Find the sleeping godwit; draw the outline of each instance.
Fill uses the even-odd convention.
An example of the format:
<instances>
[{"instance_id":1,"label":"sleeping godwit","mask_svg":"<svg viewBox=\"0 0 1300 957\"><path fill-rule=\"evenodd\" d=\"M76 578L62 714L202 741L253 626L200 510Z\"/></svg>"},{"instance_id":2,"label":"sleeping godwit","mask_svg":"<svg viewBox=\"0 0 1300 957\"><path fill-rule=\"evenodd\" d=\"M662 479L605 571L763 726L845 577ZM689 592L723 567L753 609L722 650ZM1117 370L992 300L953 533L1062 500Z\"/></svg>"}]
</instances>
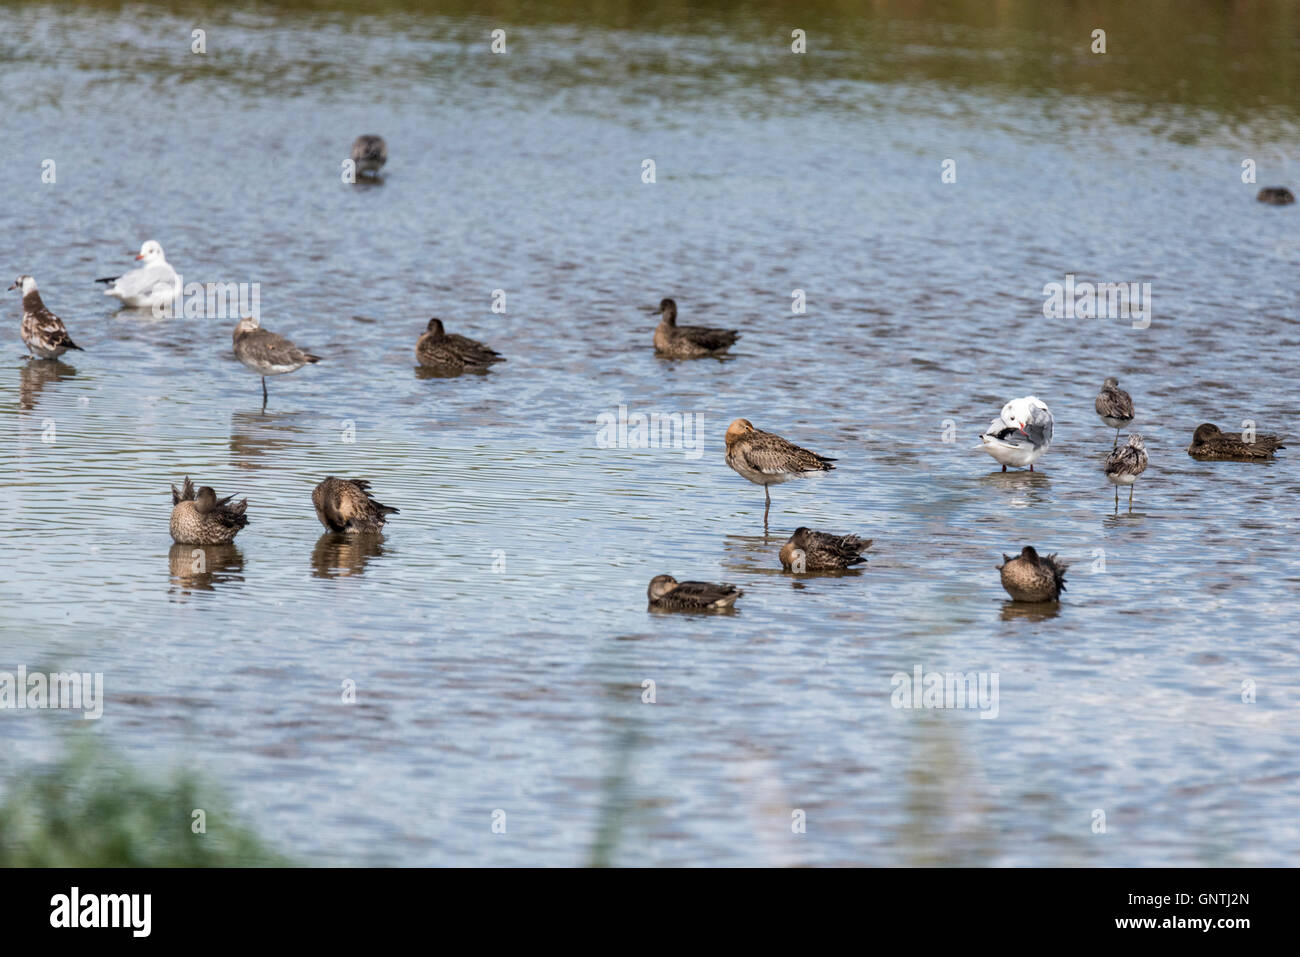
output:
<instances>
[{"instance_id":1,"label":"sleeping godwit","mask_svg":"<svg viewBox=\"0 0 1300 957\"><path fill-rule=\"evenodd\" d=\"M793 478L817 474L834 469L834 458L827 457L795 445L780 436L758 430L747 419L736 419L729 425L725 435L725 460L728 466L751 482L762 485L765 490L764 522L766 527L770 506L770 485L784 482Z\"/></svg>"},{"instance_id":2,"label":"sleeping godwit","mask_svg":"<svg viewBox=\"0 0 1300 957\"><path fill-rule=\"evenodd\" d=\"M1117 447L1119 431L1133 421L1135 415L1133 403L1129 393L1119 388L1116 377L1108 377L1095 400L1095 411L1105 424L1116 430L1113 448Z\"/></svg>"},{"instance_id":3,"label":"sleeping godwit","mask_svg":"<svg viewBox=\"0 0 1300 957\"><path fill-rule=\"evenodd\" d=\"M1121 484L1130 486L1130 508L1132 504L1133 487L1139 475L1144 472L1148 464L1148 457L1141 435L1131 434L1125 447L1114 449L1104 463L1103 470L1108 481L1116 486L1116 506L1118 502L1118 488Z\"/></svg>"}]
</instances>

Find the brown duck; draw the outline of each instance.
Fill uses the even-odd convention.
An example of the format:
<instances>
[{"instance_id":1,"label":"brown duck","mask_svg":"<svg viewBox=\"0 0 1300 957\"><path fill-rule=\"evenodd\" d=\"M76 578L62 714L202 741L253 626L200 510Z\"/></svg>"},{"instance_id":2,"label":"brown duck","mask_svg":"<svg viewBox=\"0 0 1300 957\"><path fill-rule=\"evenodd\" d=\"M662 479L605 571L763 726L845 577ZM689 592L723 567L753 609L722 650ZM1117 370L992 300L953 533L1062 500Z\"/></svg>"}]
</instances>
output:
<instances>
[{"instance_id":1,"label":"brown duck","mask_svg":"<svg viewBox=\"0 0 1300 957\"><path fill-rule=\"evenodd\" d=\"M229 504L234 495L219 500L211 487L200 487L197 492L187 476L180 491L172 485L173 507L170 519L170 533L176 543L186 545L216 545L229 543L249 523L246 516L247 498L235 504Z\"/></svg>"},{"instance_id":2,"label":"brown duck","mask_svg":"<svg viewBox=\"0 0 1300 957\"><path fill-rule=\"evenodd\" d=\"M422 334L416 345L415 354L421 366L454 375L464 372L486 372L493 363L507 361L501 354L481 343L461 335L445 333L442 321L436 317L429 320L426 332Z\"/></svg>"},{"instance_id":3,"label":"brown duck","mask_svg":"<svg viewBox=\"0 0 1300 957\"><path fill-rule=\"evenodd\" d=\"M1295 198L1291 190L1285 187L1265 187L1260 189L1257 195L1257 201L1273 205L1288 205L1295 202Z\"/></svg>"},{"instance_id":4,"label":"brown duck","mask_svg":"<svg viewBox=\"0 0 1300 957\"><path fill-rule=\"evenodd\" d=\"M677 307L674 300L666 298L661 301L657 311L662 317L655 330L653 340L656 353L669 358L685 358L718 357L724 355L740 336L739 331L697 326L680 326L676 325Z\"/></svg>"},{"instance_id":5,"label":"brown duck","mask_svg":"<svg viewBox=\"0 0 1300 957\"><path fill-rule=\"evenodd\" d=\"M382 530L388 514L399 513L397 508L386 506L376 501L369 493L370 482L358 479L340 479L330 476L317 485L312 492L312 500L318 519L325 528L334 532L376 533Z\"/></svg>"},{"instance_id":6,"label":"brown duck","mask_svg":"<svg viewBox=\"0 0 1300 957\"><path fill-rule=\"evenodd\" d=\"M868 561L862 554L872 543L872 539L863 539L853 535L836 535L800 527L780 549L779 556L784 570L812 571L841 570Z\"/></svg>"},{"instance_id":7,"label":"brown duck","mask_svg":"<svg viewBox=\"0 0 1300 957\"><path fill-rule=\"evenodd\" d=\"M1032 546L1025 546L1019 557L1013 558L1004 554L1004 564L999 566L1002 585L1014 601L1038 603L1058 600L1061 592L1065 590L1065 573L1068 566L1054 555L1040 556Z\"/></svg>"},{"instance_id":8,"label":"brown duck","mask_svg":"<svg viewBox=\"0 0 1300 957\"><path fill-rule=\"evenodd\" d=\"M1191 457L1204 461L1261 461L1273 459L1275 451L1285 447L1281 438L1272 434L1256 434L1254 441L1248 442L1239 436L1223 434L1215 424L1205 423L1197 427L1187 452Z\"/></svg>"},{"instance_id":9,"label":"brown duck","mask_svg":"<svg viewBox=\"0 0 1300 957\"><path fill-rule=\"evenodd\" d=\"M649 584L647 592L650 608L673 611L718 611L730 609L744 592L733 585L691 581L677 582L671 575L657 575Z\"/></svg>"}]
</instances>

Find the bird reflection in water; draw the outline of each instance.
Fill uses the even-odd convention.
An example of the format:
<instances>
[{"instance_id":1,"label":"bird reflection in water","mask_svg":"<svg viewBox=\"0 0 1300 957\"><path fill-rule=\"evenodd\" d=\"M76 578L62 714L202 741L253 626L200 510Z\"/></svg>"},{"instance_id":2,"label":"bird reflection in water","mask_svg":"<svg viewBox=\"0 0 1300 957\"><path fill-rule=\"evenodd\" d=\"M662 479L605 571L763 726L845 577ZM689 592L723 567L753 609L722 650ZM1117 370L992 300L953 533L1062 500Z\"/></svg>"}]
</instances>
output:
<instances>
[{"instance_id":1,"label":"bird reflection in water","mask_svg":"<svg viewBox=\"0 0 1300 957\"><path fill-rule=\"evenodd\" d=\"M1059 616L1061 609L1060 601L1038 602L1032 603L1009 600L1003 602L1000 616L1002 621L1007 622L1021 620L1036 622L1044 621Z\"/></svg>"},{"instance_id":2,"label":"bird reflection in water","mask_svg":"<svg viewBox=\"0 0 1300 957\"><path fill-rule=\"evenodd\" d=\"M316 541L311 558L314 578L339 578L362 574L368 561L383 554L383 536L378 534L351 534L326 532Z\"/></svg>"},{"instance_id":3,"label":"bird reflection in water","mask_svg":"<svg viewBox=\"0 0 1300 957\"><path fill-rule=\"evenodd\" d=\"M251 469L260 468L270 462L261 460L270 454L280 452L293 446L297 437L303 430L297 423L303 419L302 413L274 413L235 411L231 417L230 448L233 462L237 467Z\"/></svg>"},{"instance_id":4,"label":"bird reflection in water","mask_svg":"<svg viewBox=\"0 0 1300 957\"><path fill-rule=\"evenodd\" d=\"M48 383L62 381L76 377L76 368L59 360L33 360L20 367L19 404L21 409L29 411L33 409L37 398Z\"/></svg>"},{"instance_id":5,"label":"bird reflection in water","mask_svg":"<svg viewBox=\"0 0 1300 957\"><path fill-rule=\"evenodd\" d=\"M243 581L243 557L237 546L231 543L222 545L190 545L174 544L169 551L169 562L171 586L170 594L188 595L193 591L213 591L216 585L229 581Z\"/></svg>"}]
</instances>

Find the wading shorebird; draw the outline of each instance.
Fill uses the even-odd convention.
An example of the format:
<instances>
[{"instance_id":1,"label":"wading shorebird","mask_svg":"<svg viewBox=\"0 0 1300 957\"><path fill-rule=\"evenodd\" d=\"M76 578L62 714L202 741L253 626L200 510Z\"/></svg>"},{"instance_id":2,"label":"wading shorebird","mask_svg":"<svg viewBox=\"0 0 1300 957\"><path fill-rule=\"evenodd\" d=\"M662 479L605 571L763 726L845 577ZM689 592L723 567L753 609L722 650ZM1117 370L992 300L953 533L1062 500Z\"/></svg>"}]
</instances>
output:
<instances>
[{"instance_id":1,"label":"wading shorebird","mask_svg":"<svg viewBox=\"0 0 1300 957\"><path fill-rule=\"evenodd\" d=\"M96 279L95 282L110 284L103 294L119 299L127 308L161 308L173 303L181 291L177 286L177 274L165 258L163 249L157 241L149 240L144 243L135 259L142 262L142 266L121 276Z\"/></svg>"},{"instance_id":2,"label":"wading shorebird","mask_svg":"<svg viewBox=\"0 0 1300 957\"><path fill-rule=\"evenodd\" d=\"M55 315L45 306L37 289L36 281L30 275L20 275L8 289L21 289L23 313L20 329L21 339L31 352L26 358L55 359L70 349L84 351L72 341L61 319Z\"/></svg>"},{"instance_id":3,"label":"wading shorebird","mask_svg":"<svg viewBox=\"0 0 1300 957\"><path fill-rule=\"evenodd\" d=\"M1115 485L1116 507L1118 503L1118 486L1127 484L1130 488L1130 510L1132 505L1133 487L1138 477L1147 469L1148 457L1141 435L1131 433L1125 447L1114 449L1104 462L1103 470L1108 481Z\"/></svg>"},{"instance_id":4,"label":"wading shorebird","mask_svg":"<svg viewBox=\"0 0 1300 957\"><path fill-rule=\"evenodd\" d=\"M358 175L375 176L385 164L387 159L387 149L385 140L381 136L370 134L364 134L357 137L351 148L351 157Z\"/></svg>"},{"instance_id":5,"label":"wading shorebird","mask_svg":"<svg viewBox=\"0 0 1300 957\"><path fill-rule=\"evenodd\" d=\"M1027 466L1033 472L1033 464L1049 449L1053 433L1054 420L1046 404L1033 395L1010 400L1003 408L999 417L992 421L989 428L981 437L980 447L1002 465L1002 471L1006 471L1008 466L1017 467Z\"/></svg>"},{"instance_id":6,"label":"wading shorebird","mask_svg":"<svg viewBox=\"0 0 1300 957\"><path fill-rule=\"evenodd\" d=\"M1119 388L1116 377L1109 377L1105 381L1095 401L1095 411L1105 424L1116 430L1112 449L1117 448L1119 431L1133 421L1135 415L1133 403L1129 393Z\"/></svg>"},{"instance_id":7,"label":"wading shorebird","mask_svg":"<svg viewBox=\"0 0 1300 957\"><path fill-rule=\"evenodd\" d=\"M647 592L650 608L673 611L717 611L730 610L743 591L733 585L691 581L677 582L671 575L658 575L650 581Z\"/></svg>"},{"instance_id":8,"label":"wading shorebird","mask_svg":"<svg viewBox=\"0 0 1300 957\"><path fill-rule=\"evenodd\" d=\"M1196 428L1192 442L1187 451L1191 457L1204 461L1259 461L1272 460L1276 451L1285 447L1282 438L1273 434L1256 434L1251 442L1244 438L1222 433L1215 424L1205 423Z\"/></svg>"},{"instance_id":9,"label":"wading shorebird","mask_svg":"<svg viewBox=\"0 0 1300 957\"><path fill-rule=\"evenodd\" d=\"M493 363L507 361L500 353L475 340L456 334L446 334L441 319L431 318L428 322L426 332L421 335L415 348L416 357L421 366L450 375L455 375L465 372L486 372Z\"/></svg>"},{"instance_id":10,"label":"wading shorebird","mask_svg":"<svg viewBox=\"0 0 1300 957\"><path fill-rule=\"evenodd\" d=\"M1257 195L1257 201L1273 205L1287 205L1295 202L1295 197L1290 189L1283 187L1265 187L1260 189Z\"/></svg>"},{"instance_id":11,"label":"wading shorebird","mask_svg":"<svg viewBox=\"0 0 1300 957\"><path fill-rule=\"evenodd\" d=\"M381 531L389 514L399 513L397 508L386 506L376 501L369 493L370 482L359 479L346 480L329 476L313 489L312 502L319 520L326 529L335 532L377 533Z\"/></svg>"},{"instance_id":12,"label":"wading shorebird","mask_svg":"<svg viewBox=\"0 0 1300 957\"><path fill-rule=\"evenodd\" d=\"M665 297L654 311L662 316L654 332L653 342L656 353L669 358L685 358L718 357L724 355L740 336L739 331L697 326L680 326L676 325L677 307L674 300Z\"/></svg>"},{"instance_id":13,"label":"wading shorebird","mask_svg":"<svg viewBox=\"0 0 1300 957\"><path fill-rule=\"evenodd\" d=\"M318 362L320 358L304 351L285 338L260 327L258 318L247 316L240 320L233 331L233 346L236 357L246 367L262 376L263 409L267 401L266 376L291 373L306 365Z\"/></svg>"},{"instance_id":14,"label":"wading shorebird","mask_svg":"<svg viewBox=\"0 0 1300 957\"><path fill-rule=\"evenodd\" d=\"M779 557L784 570L797 572L812 571L842 570L868 561L862 554L874 541L852 535L837 535L799 527L780 550Z\"/></svg>"},{"instance_id":15,"label":"wading shorebird","mask_svg":"<svg viewBox=\"0 0 1300 957\"><path fill-rule=\"evenodd\" d=\"M735 419L728 427L725 434L725 460L727 465L747 480L763 486L765 490L764 522L766 526L770 509L770 485L784 482L794 478L817 474L834 469L834 458L827 457L795 445L780 436L758 430L747 419Z\"/></svg>"},{"instance_id":16,"label":"wading shorebird","mask_svg":"<svg viewBox=\"0 0 1300 957\"><path fill-rule=\"evenodd\" d=\"M1001 583L1014 601L1033 603L1056 601L1065 589L1065 574L1068 566L1054 555L1040 556L1032 546L1025 546L1019 557L1013 558L1004 554L1004 564L997 566L1001 573Z\"/></svg>"},{"instance_id":17,"label":"wading shorebird","mask_svg":"<svg viewBox=\"0 0 1300 957\"><path fill-rule=\"evenodd\" d=\"M247 498L235 504L228 504L234 496L218 499L213 489L206 486L199 488L197 492L187 476L180 491L172 485L173 508L170 519L170 534L178 545L216 545L229 543L249 523L246 516Z\"/></svg>"}]
</instances>

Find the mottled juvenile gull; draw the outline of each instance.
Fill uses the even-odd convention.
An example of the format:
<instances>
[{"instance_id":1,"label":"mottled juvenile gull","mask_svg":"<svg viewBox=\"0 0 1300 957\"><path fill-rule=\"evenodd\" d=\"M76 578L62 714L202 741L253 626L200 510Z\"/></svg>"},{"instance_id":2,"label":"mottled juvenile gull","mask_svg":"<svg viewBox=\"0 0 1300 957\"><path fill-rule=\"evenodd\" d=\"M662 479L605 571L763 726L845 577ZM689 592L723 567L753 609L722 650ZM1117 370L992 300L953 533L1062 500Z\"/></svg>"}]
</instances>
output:
<instances>
[{"instance_id":1,"label":"mottled juvenile gull","mask_svg":"<svg viewBox=\"0 0 1300 957\"><path fill-rule=\"evenodd\" d=\"M61 319L55 315L45 306L37 289L36 281L30 275L19 275L8 290L21 289L23 313L20 329L21 338L31 352L27 358L34 356L44 359L54 359L70 349L84 351L72 341Z\"/></svg>"}]
</instances>

